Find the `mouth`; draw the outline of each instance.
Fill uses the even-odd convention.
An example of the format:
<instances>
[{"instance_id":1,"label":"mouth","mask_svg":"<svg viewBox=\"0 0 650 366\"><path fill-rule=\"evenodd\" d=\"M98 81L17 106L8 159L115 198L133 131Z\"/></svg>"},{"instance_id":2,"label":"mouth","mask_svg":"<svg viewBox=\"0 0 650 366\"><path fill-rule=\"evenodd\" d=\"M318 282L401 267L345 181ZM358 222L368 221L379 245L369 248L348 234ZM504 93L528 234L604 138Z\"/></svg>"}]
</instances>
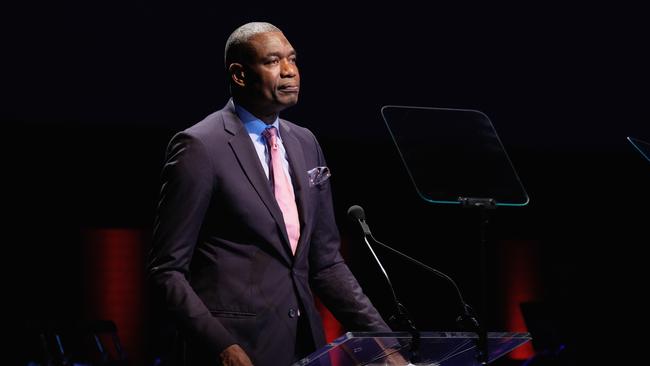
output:
<instances>
[{"instance_id":1,"label":"mouth","mask_svg":"<svg viewBox=\"0 0 650 366\"><path fill-rule=\"evenodd\" d=\"M279 91L285 93L298 93L299 91L299 86L297 85L282 85L278 87L278 89Z\"/></svg>"}]
</instances>

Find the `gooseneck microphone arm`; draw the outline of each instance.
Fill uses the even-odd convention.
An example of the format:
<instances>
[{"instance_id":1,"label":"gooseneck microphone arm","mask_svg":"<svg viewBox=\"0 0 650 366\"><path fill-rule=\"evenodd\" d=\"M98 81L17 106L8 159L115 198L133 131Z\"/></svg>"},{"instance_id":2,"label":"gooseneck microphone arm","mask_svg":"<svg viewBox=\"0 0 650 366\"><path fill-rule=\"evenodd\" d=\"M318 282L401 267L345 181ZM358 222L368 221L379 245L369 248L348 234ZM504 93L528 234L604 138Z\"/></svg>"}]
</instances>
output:
<instances>
[{"instance_id":1,"label":"gooseneck microphone arm","mask_svg":"<svg viewBox=\"0 0 650 366\"><path fill-rule=\"evenodd\" d=\"M386 271L378 258L371 245L368 241L366 236L364 236L364 241L382 272L389 286L393 299L395 303L399 303L395 292L387 272Z\"/></svg>"},{"instance_id":2,"label":"gooseneck microphone arm","mask_svg":"<svg viewBox=\"0 0 650 366\"><path fill-rule=\"evenodd\" d=\"M459 323L464 327L469 327L472 329L476 329L479 324L473 309L465 302L461 292L455 281L451 277L397 250L379 241L370 234L370 238L377 244L397 255L421 267L450 282L456 291L461 307L461 314L458 319Z\"/></svg>"},{"instance_id":3,"label":"gooseneck microphone arm","mask_svg":"<svg viewBox=\"0 0 650 366\"><path fill-rule=\"evenodd\" d=\"M402 304L398 301L387 274L368 241L369 237L375 243L395 254L448 281L452 284L457 294L461 309L461 313L456 320L462 328L475 332L478 337L478 349L479 353L478 358L481 364L487 364L487 336L486 332L480 324L474 310L466 303L458 286L452 278L444 273L429 266L387 245L377 240L372 234L365 220L365 212L359 205L353 205L348 210L348 215L360 224L364 234L364 240L380 267L389 284L392 293L399 313L400 309L406 310ZM419 340L419 331L418 333L418 342ZM407 316L408 322L410 321Z\"/></svg>"},{"instance_id":4,"label":"gooseneck microphone arm","mask_svg":"<svg viewBox=\"0 0 650 366\"><path fill-rule=\"evenodd\" d=\"M348 211L348 215L359 223L364 233L364 241L382 272L391 292L396 310L394 318L401 327L405 327L412 337L411 350L411 363L419 362L420 333L414 325L408 314L406 308L398 299L387 272L380 261L368 239L369 236L376 242L372 236L369 227L365 221L365 217L362 207L354 205Z\"/></svg>"}]
</instances>

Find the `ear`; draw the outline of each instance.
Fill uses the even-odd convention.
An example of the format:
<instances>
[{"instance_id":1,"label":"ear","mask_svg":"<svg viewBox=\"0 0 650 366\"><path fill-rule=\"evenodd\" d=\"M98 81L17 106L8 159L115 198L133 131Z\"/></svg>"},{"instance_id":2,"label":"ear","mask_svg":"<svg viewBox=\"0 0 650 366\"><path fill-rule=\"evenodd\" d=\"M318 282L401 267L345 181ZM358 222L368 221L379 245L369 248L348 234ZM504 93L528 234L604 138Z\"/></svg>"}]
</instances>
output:
<instances>
[{"instance_id":1,"label":"ear","mask_svg":"<svg viewBox=\"0 0 650 366\"><path fill-rule=\"evenodd\" d=\"M245 72L244 67L242 64L238 63L233 63L229 65L228 69L232 82L238 86L243 87L247 86L246 85Z\"/></svg>"}]
</instances>

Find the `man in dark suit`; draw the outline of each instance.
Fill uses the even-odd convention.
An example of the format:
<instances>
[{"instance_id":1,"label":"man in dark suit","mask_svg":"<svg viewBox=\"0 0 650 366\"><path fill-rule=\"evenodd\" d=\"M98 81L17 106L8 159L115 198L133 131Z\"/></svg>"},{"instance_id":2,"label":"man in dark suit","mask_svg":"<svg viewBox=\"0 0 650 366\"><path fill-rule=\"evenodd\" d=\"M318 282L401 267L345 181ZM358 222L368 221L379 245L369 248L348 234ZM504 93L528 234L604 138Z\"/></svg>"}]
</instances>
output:
<instances>
[{"instance_id":1,"label":"man in dark suit","mask_svg":"<svg viewBox=\"0 0 650 366\"><path fill-rule=\"evenodd\" d=\"M162 175L163 181L154 230L153 245L148 264L149 279L167 311L171 313L185 340L186 363L213 365L288 365L325 344L321 320L314 303L313 293L317 295L347 329L362 331L386 331L390 330L363 292L339 253L340 240L334 217L330 186L323 168L326 163L317 140L309 130L279 118L279 112L297 103L300 85L300 79L294 49L279 29L269 23L248 23L234 31L227 41L225 61L233 98L221 109L171 139ZM292 196L289 203L278 197L279 180L285 178ZM270 125L276 128L277 139L270 149L267 144L272 137L265 132Z\"/></svg>"}]
</instances>

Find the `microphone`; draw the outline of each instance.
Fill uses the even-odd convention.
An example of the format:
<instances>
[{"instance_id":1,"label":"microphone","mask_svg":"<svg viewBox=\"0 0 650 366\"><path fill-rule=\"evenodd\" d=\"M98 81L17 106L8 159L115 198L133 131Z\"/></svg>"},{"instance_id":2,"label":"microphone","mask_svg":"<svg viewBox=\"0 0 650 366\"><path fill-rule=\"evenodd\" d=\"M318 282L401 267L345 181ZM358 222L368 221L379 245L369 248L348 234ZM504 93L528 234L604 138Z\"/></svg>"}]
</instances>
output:
<instances>
[{"instance_id":1,"label":"microphone","mask_svg":"<svg viewBox=\"0 0 650 366\"><path fill-rule=\"evenodd\" d=\"M347 212L350 217L354 220L357 220L360 224L364 233L364 235L368 236L372 236L369 226L366 224L365 219L365 213L362 207L357 205L354 205L349 208Z\"/></svg>"},{"instance_id":2,"label":"microphone","mask_svg":"<svg viewBox=\"0 0 650 366\"><path fill-rule=\"evenodd\" d=\"M395 254L444 279L451 283L456 291L461 309L461 313L456 320L459 325L464 329L468 329L477 333L478 337L478 349L479 353L478 358L482 365L487 365L487 334L480 324L476 315L470 305L466 303L458 286L452 278L444 273L429 266L379 241L373 236L367 223L365 213L362 207L357 205L352 205L347 212L349 217L354 221L358 222L362 229L364 234L364 240L382 271L388 283L395 302L398 309L398 316L403 316L402 320L406 322L407 328L409 324L413 331L412 336L417 331L417 339L419 343L419 332L416 330L405 311L405 307L398 301L392 285L386 272L367 239L370 238L375 243ZM403 308L405 314L399 314Z\"/></svg>"},{"instance_id":3,"label":"microphone","mask_svg":"<svg viewBox=\"0 0 650 366\"><path fill-rule=\"evenodd\" d=\"M359 223L364 233L364 241L382 272L387 282L392 295L394 304L396 308L396 314L390 318L398 323L402 327L406 327L412 338L411 351L411 363L419 362L419 355L420 333L414 325L408 314L406 307L398 300L391 281L381 262L375 253L371 245L367 239L369 237L373 238L369 227L365 221L365 214L363 208L357 205L353 205L348 210L348 215Z\"/></svg>"}]
</instances>

